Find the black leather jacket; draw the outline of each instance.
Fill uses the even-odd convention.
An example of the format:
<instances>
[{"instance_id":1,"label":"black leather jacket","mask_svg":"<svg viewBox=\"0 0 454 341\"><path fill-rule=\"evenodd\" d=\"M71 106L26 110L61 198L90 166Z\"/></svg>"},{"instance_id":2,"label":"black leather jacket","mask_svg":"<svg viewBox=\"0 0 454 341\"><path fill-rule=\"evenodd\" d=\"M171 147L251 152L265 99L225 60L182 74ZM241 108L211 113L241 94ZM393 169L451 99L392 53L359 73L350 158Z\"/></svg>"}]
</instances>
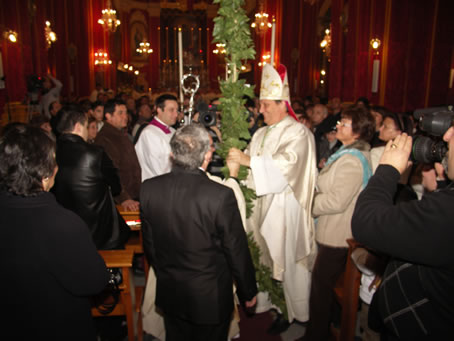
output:
<instances>
[{"instance_id":1,"label":"black leather jacket","mask_svg":"<svg viewBox=\"0 0 454 341\"><path fill-rule=\"evenodd\" d=\"M63 134L58 138L56 158L59 169L56 176L53 192L60 204L76 213L85 221L89 228L95 244L98 249L109 249L122 248L129 237L129 228L117 210L112 197L122 191L116 169L110 159L101 147L86 143L80 136L72 134Z\"/></svg>"}]
</instances>

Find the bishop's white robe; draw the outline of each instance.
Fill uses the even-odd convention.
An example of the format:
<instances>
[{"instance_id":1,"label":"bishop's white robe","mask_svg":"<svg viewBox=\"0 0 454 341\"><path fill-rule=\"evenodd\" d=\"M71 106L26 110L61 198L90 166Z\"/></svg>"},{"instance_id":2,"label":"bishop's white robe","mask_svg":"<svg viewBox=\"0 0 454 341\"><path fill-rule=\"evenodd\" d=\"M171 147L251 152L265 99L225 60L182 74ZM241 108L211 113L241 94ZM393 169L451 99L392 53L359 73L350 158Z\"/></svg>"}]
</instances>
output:
<instances>
[{"instance_id":1,"label":"bishop's white robe","mask_svg":"<svg viewBox=\"0 0 454 341\"><path fill-rule=\"evenodd\" d=\"M250 173L247 182L248 187L256 189L257 198L254 204L254 212L247 222L247 230L253 232L254 237L262 252L261 261L272 270L273 278L282 281L290 321L296 319L302 322L309 320L309 300L311 271L316 252L313 220L311 216L311 209L317 175L314 138L311 132L302 124L288 116L275 125L261 128L254 135L245 153L251 156ZM270 302L264 301L263 294L259 296L258 311L265 311L272 307Z\"/></svg>"}]
</instances>

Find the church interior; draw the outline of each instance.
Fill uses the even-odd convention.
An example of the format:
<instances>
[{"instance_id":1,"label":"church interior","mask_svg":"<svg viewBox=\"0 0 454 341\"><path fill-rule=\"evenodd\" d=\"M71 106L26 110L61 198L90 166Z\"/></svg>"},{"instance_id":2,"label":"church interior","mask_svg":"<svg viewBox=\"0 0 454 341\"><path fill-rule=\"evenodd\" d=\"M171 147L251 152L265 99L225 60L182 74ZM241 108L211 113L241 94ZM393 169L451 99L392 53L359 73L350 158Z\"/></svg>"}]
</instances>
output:
<instances>
[{"instance_id":1,"label":"church interior","mask_svg":"<svg viewBox=\"0 0 454 341\"><path fill-rule=\"evenodd\" d=\"M179 93L180 75L179 33L181 29L183 74L191 73L200 76L199 96L210 98L219 96L219 79L225 77L226 69L223 46L213 42L214 19L217 15L218 4L206 0L80 0L26 0L10 1L2 0L0 11L0 27L2 31L0 80L0 111L3 124L17 111L22 112L32 101L30 79L51 74L63 83L62 98L69 100L87 98L97 84L117 92L125 92L136 98L145 94L153 97L164 92ZM251 86L259 83L262 66L273 59L273 65L284 64L287 68L292 99L301 99L307 96L330 98L339 97L344 103L353 102L360 97L367 97L371 103L401 112L450 103L454 98L453 82L454 74L454 24L451 19L454 3L448 0L425 1L421 0L245 0L244 7L251 23L257 22L251 33L255 48L255 60L243 60L240 78L245 78ZM107 24L109 14L102 12L109 9L116 10L111 26ZM104 15L106 24L101 24Z\"/></svg>"},{"instance_id":2,"label":"church interior","mask_svg":"<svg viewBox=\"0 0 454 341\"><path fill-rule=\"evenodd\" d=\"M196 97L207 102L221 96L220 81L228 78L231 69L226 60L226 45L214 41L215 19L219 14L219 0L0 0L0 128L11 122L29 122L39 101L43 80L48 74L62 83L61 103L87 101L97 88L113 96L123 93L136 101L145 96L152 102L161 94L172 94L187 105L188 95L181 87L183 76L195 75L199 82ZM286 65L291 101L302 101L309 96L327 104L336 97L345 105L364 97L373 105L382 106L398 113L410 113L417 109L454 104L454 0L233 0L242 3L249 20L248 25L255 52L255 59L242 60L238 77L254 88L255 96L259 96L262 69L265 64ZM269 336L265 331L272 318L268 315L257 316L250 320L241 312L241 340L292 340L302 335L305 326L296 325L286 334ZM135 320L127 320L128 326L140 331L140 304L136 303ZM122 339L134 340L133 330L129 328ZM143 287L144 274L131 274ZM142 298L143 292L130 292L133 301ZM141 218L124 213L128 222L136 222ZM131 254L125 269L132 266ZM136 247L144 253L140 242Z\"/></svg>"}]
</instances>

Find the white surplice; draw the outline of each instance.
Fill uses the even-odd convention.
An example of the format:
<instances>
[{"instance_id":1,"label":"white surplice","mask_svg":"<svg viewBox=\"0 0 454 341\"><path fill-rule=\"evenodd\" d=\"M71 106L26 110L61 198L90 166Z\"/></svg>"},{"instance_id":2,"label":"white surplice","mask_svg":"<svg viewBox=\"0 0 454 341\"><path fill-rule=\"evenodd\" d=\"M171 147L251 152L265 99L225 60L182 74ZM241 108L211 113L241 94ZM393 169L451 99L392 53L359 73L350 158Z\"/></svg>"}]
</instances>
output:
<instances>
[{"instance_id":1,"label":"white surplice","mask_svg":"<svg viewBox=\"0 0 454 341\"><path fill-rule=\"evenodd\" d=\"M141 134L135 146L136 153L141 167L141 181L170 172L172 164L170 156L171 150L170 145L170 141L176 130L169 126L171 133L167 134L158 127L150 124L142 130ZM158 121L163 125L166 125L156 117L154 119Z\"/></svg>"}]
</instances>

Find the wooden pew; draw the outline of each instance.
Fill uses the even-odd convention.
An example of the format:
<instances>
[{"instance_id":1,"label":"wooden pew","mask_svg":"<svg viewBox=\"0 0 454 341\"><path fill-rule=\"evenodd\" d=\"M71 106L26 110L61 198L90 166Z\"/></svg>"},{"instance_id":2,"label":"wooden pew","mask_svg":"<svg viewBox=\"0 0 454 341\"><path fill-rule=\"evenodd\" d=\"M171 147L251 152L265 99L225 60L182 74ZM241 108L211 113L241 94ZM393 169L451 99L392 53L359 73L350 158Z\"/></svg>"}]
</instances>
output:
<instances>
[{"instance_id":1,"label":"wooden pew","mask_svg":"<svg viewBox=\"0 0 454 341\"><path fill-rule=\"evenodd\" d=\"M92 315L96 317L107 316L126 316L128 332L128 341L135 341L134 312L137 312L137 301L141 300L141 296L140 298L136 296L135 304L133 306L133 295L132 291L134 287L130 270L132 268L133 252L132 250L100 250L98 251L103 258L107 267L110 268L120 268L122 271L122 282L119 286L121 291L119 300L113 311L107 315L101 314L94 306L92 309ZM137 332L138 340L141 341L143 337L142 323L139 309L139 314L137 314ZM140 294L136 289L135 295Z\"/></svg>"},{"instance_id":2,"label":"wooden pew","mask_svg":"<svg viewBox=\"0 0 454 341\"><path fill-rule=\"evenodd\" d=\"M347 242L349 247L345 270L337 282L337 284L334 290L335 298L341 307L341 322L340 329L337 329L331 326L332 335L334 340L345 341L353 341L355 337L355 332L358 309L359 297L359 290L361 279L361 273L353 262L351 255L356 248L361 245L353 239L348 239Z\"/></svg>"},{"instance_id":3,"label":"wooden pew","mask_svg":"<svg viewBox=\"0 0 454 341\"><path fill-rule=\"evenodd\" d=\"M143 241L141 228L140 217L140 211L124 211L121 205L117 205L117 208L121 215L127 223L130 228L132 233L125 247L126 249L131 250L136 254L143 255L144 268L145 276L145 280L147 279L149 270L149 266L146 257L144 253L143 245Z\"/></svg>"}]
</instances>

